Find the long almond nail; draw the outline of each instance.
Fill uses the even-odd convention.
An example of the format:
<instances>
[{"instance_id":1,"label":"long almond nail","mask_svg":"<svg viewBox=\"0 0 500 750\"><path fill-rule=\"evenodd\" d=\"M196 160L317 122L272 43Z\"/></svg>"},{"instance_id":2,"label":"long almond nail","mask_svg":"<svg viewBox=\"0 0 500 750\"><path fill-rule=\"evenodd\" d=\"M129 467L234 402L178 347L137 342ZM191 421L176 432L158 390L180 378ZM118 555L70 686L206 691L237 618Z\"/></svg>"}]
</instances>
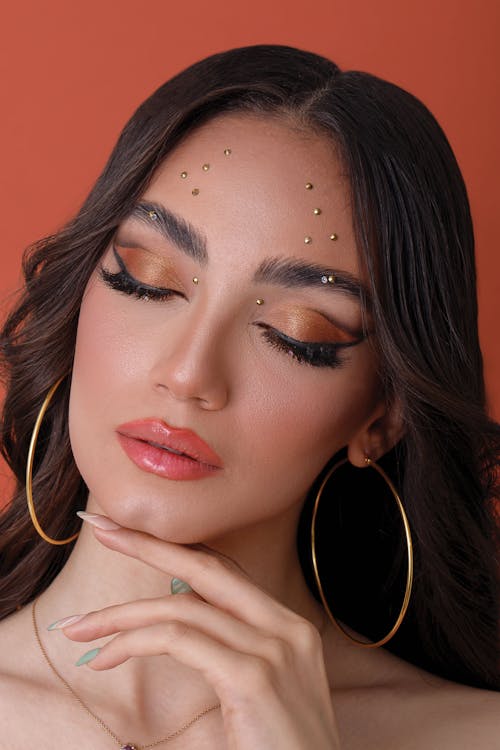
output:
<instances>
[{"instance_id":1,"label":"long almond nail","mask_svg":"<svg viewBox=\"0 0 500 750\"><path fill-rule=\"evenodd\" d=\"M89 662L95 658L100 652L100 648L94 648L81 656L75 664L75 666L80 666Z\"/></svg>"},{"instance_id":2,"label":"long almond nail","mask_svg":"<svg viewBox=\"0 0 500 750\"><path fill-rule=\"evenodd\" d=\"M56 621L46 628L50 630L60 629L68 626L75 623L85 617L85 614L80 614L82 615L69 616Z\"/></svg>"},{"instance_id":3,"label":"long almond nail","mask_svg":"<svg viewBox=\"0 0 500 750\"><path fill-rule=\"evenodd\" d=\"M82 511L78 511L76 514L84 521L93 525L100 529L109 531L122 529L123 527L116 523L106 516L98 514L89 513Z\"/></svg>"}]
</instances>

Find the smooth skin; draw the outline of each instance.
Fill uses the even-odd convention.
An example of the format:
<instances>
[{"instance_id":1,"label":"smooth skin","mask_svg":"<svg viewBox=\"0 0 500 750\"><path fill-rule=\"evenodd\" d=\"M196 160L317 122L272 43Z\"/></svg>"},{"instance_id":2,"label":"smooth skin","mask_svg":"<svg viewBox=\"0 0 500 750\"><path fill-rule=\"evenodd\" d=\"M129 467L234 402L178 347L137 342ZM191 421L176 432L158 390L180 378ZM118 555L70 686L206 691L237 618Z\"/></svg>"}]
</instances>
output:
<instances>
[{"instance_id":1,"label":"smooth skin","mask_svg":"<svg viewBox=\"0 0 500 750\"><path fill-rule=\"evenodd\" d=\"M164 206L197 229L206 239L207 260L195 259L164 239L150 223L127 218L114 239L131 272L143 282L175 288L176 296L163 301L141 300L109 288L95 269L82 302L73 373L69 419L72 450L89 490L86 511L108 517L124 528L106 533L86 523L64 568L42 595L36 609L42 640L53 663L77 693L124 740L145 744L166 736L208 705L222 704L169 744L177 750L400 750L493 748L500 731L499 695L447 683L381 650L360 650L337 632L305 584L297 556L295 538L298 518L309 487L331 456L346 445L350 462L363 468L366 454L376 461L404 434L397 404L382 400L371 336L341 353L342 367L313 367L264 339L263 324L301 341L339 341L364 328L359 301L323 285L295 288L253 280L256 269L269 257L308 262L365 280L354 241L348 184L330 143L287 122L233 114L213 120L185 139L162 165L141 199ZM42 660L32 632L30 605L0 622L0 701L6 708L2 735L9 750L17 750L36 739L39 750L54 748L54 737L68 750L107 742L102 730L67 693ZM197 432L223 459L223 471L198 481L173 481L142 471L122 451L115 428L126 421L154 416ZM59 631L45 629L58 618L88 613L84 619ZM174 576L188 582L196 593L169 595L170 580ZM84 644L102 649L91 662L76 668ZM113 274L118 268L111 244L101 265Z\"/></svg>"}]
</instances>

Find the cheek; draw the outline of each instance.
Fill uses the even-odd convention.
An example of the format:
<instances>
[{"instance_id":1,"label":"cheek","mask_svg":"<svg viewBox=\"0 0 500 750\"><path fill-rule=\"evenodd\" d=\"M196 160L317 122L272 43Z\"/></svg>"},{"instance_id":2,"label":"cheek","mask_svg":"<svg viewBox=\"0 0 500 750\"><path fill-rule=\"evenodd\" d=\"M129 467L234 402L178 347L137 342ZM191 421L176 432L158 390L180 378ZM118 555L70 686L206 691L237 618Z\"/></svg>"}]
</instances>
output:
<instances>
[{"instance_id":1,"label":"cheek","mask_svg":"<svg viewBox=\"0 0 500 750\"><path fill-rule=\"evenodd\" d=\"M267 469L272 474L274 470L290 477L292 482L312 482L326 463L337 451L346 446L357 432L366 424L379 400L379 390L374 355L365 347L353 353L342 368L335 370L314 369L294 362L286 363L286 377L261 378L254 376L251 383L247 383L247 392L252 394L244 411L247 419L238 423L237 433L241 438L240 443L249 446L249 467L257 473Z\"/></svg>"},{"instance_id":2,"label":"cheek","mask_svg":"<svg viewBox=\"0 0 500 750\"><path fill-rule=\"evenodd\" d=\"M98 447L105 441L110 441L109 425L117 424L116 402L124 404L119 394L137 369L142 357L139 338L131 328L130 324L120 312L119 305L113 304L113 297L94 279L89 282L82 304L77 333L69 409L69 428L71 444L76 462L85 479L87 464L97 467L101 464Z\"/></svg>"},{"instance_id":3,"label":"cheek","mask_svg":"<svg viewBox=\"0 0 500 750\"><path fill-rule=\"evenodd\" d=\"M97 398L105 402L122 382L124 383L136 374L138 366L144 358L145 339L135 330L131 316L123 313L122 303L117 303L116 295L102 288L97 280L93 279L89 284L82 304L78 326L76 344L73 383L78 393L87 398Z\"/></svg>"}]
</instances>

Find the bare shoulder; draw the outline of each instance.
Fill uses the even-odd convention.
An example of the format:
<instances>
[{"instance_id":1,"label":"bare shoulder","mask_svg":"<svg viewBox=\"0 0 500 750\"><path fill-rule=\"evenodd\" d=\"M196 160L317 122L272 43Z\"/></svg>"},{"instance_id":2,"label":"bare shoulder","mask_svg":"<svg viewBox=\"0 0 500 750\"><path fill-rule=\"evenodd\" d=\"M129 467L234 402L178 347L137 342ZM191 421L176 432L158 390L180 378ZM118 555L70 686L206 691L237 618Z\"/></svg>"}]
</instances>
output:
<instances>
[{"instance_id":1,"label":"bare shoulder","mask_svg":"<svg viewBox=\"0 0 500 750\"><path fill-rule=\"evenodd\" d=\"M354 650L350 665L357 678L332 692L332 703L338 721L342 750L500 750L500 692L475 688L452 682L425 671L379 648L378 652L358 654Z\"/></svg>"},{"instance_id":2,"label":"bare shoulder","mask_svg":"<svg viewBox=\"0 0 500 750\"><path fill-rule=\"evenodd\" d=\"M472 687L446 680L412 666L407 672L407 679L394 685L393 705L399 709L399 742L394 743L394 748L405 750L500 750L500 692Z\"/></svg>"},{"instance_id":3,"label":"bare shoulder","mask_svg":"<svg viewBox=\"0 0 500 750\"><path fill-rule=\"evenodd\" d=\"M25 607L22 611L14 613L0 621L0 714L1 723L0 750L23 750L27 747L36 747L40 750L49 750L57 745L71 750L76 747L74 734L79 717L73 706L67 707L63 700L64 694L59 695L50 681L51 676L36 650L31 629L30 612ZM57 741L54 745L54 727L57 727ZM96 742L88 745L97 746Z\"/></svg>"},{"instance_id":4,"label":"bare shoulder","mask_svg":"<svg viewBox=\"0 0 500 750\"><path fill-rule=\"evenodd\" d=\"M22 669L23 656L25 649L23 649L23 641L28 644L25 622L26 618L19 612L15 612L0 621L0 641L2 645L0 652L0 687L4 685L9 677L19 674Z\"/></svg>"},{"instance_id":5,"label":"bare shoulder","mask_svg":"<svg viewBox=\"0 0 500 750\"><path fill-rule=\"evenodd\" d=\"M474 748L474 750L500 750L500 692L475 688L439 680L428 692L423 694L421 715L422 725L420 732L422 748L438 747L442 750L454 750Z\"/></svg>"},{"instance_id":6,"label":"bare shoulder","mask_svg":"<svg viewBox=\"0 0 500 750\"><path fill-rule=\"evenodd\" d=\"M25 712L27 703L26 698L37 692L42 686L43 665L37 660L33 645L26 611L14 613L0 621L0 642L2 646L0 650L0 704L5 711L8 707L15 709L19 706ZM5 714L2 718L5 726Z\"/></svg>"}]
</instances>

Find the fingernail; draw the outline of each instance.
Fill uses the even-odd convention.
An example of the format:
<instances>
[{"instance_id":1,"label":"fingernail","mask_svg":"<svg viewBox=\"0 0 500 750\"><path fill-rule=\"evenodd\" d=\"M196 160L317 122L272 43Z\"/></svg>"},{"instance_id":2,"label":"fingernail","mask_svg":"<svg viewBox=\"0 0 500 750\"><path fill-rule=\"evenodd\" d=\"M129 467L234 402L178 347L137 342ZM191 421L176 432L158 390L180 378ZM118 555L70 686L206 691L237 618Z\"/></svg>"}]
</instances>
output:
<instances>
[{"instance_id":1,"label":"fingernail","mask_svg":"<svg viewBox=\"0 0 500 750\"><path fill-rule=\"evenodd\" d=\"M61 629L70 625L71 624L75 623L85 617L85 613L80 615L69 616L56 621L47 627L47 630Z\"/></svg>"},{"instance_id":2,"label":"fingernail","mask_svg":"<svg viewBox=\"0 0 500 750\"><path fill-rule=\"evenodd\" d=\"M75 664L75 666L80 666L89 662L95 658L99 653L101 649L99 648L94 648L81 656Z\"/></svg>"},{"instance_id":3,"label":"fingernail","mask_svg":"<svg viewBox=\"0 0 500 750\"><path fill-rule=\"evenodd\" d=\"M171 580L171 594L188 593L193 591L192 587L188 584L180 579L174 577Z\"/></svg>"},{"instance_id":4,"label":"fingernail","mask_svg":"<svg viewBox=\"0 0 500 750\"><path fill-rule=\"evenodd\" d=\"M89 523L103 530L118 530L124 528L117 524L108 517L103 515L97 514L88 513L83 511L78 511L76 514L84 521Z\"/></svg>"}]
</instances>

